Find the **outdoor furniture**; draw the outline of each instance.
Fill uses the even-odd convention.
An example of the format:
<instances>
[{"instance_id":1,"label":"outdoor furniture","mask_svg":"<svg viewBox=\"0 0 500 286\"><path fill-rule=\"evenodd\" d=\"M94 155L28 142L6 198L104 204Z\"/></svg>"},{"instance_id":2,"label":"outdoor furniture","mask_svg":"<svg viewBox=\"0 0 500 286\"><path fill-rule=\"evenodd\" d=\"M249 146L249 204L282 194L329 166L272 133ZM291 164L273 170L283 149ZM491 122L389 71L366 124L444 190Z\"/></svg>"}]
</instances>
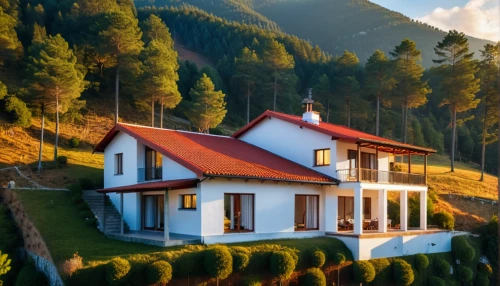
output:
<instances>
[{"instance_id":1,"label":"outdoor furniture","mask_svg":"<svg viewBox=\"0 0 500 286\"><path fill-rule=\"evenodd\" d=\"M340 219L338 222L338 226L343 229L346 230L349 228L349 224L348 223L343 220L345 219Z\"/></svg>"},{"instance_id":2,"label":"outdoor furniture","mask_svg":"<svg viewBox=\"0 0 500 286\"><path fill-rule=\"evenodd\" d=\"M378 229L378 221L374 220L372 220L369 225L368 228L368 230L374 230Z\"/></svg>"},{"instance_id":3,"label":"outdoor furniture","mask_svg":"<svg viewBox=\"0 0 500 286\"><path fill-rule=\"evenodd\" d=\"M391 219L387 219L387 228L390 229L391 229L391 225L392 221Z\"/></svg>"}]
</instances>

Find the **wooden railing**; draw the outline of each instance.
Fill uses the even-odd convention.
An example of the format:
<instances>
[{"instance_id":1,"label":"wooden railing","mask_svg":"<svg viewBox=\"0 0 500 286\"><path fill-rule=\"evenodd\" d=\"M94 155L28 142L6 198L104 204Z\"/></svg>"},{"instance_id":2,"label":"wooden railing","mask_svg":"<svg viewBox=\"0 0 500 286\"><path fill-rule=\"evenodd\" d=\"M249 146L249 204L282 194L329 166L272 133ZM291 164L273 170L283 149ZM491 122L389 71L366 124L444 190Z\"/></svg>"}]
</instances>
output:
<instances>
[{"instance_id":1,"label":"wooden railing","mask_svg":"<svg viewBox=\"0 0 500 286\"><path fill-rule=\"evenodd\" d=\"M371 182L386 183L397 184L420 185L426 185L425 174L415 174L399 172L388 171L384 171L372 169L343 169L341 170L337 170L337 179L343 182Z\"/></svg>"}]
</instances>

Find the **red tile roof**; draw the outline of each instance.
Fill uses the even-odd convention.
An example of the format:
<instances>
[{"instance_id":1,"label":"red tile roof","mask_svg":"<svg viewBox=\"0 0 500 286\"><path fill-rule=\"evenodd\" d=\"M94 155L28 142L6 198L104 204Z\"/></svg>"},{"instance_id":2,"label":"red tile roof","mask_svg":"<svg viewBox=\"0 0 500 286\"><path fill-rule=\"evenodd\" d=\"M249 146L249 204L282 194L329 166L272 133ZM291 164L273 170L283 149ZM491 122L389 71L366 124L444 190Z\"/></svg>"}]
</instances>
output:
<instances>
[{"instance_id":1,"label":"red tile roof","mask_svg":"<svg viewBox=\"0 0 500 286\"><path fill-rule=\"evenodd\" d=\"M121 193L141 191L169 190L183 189L188 188L195 188L200 179L194 178L192 179L188 179L172 180L152 182L146 183L142 183L134 185L124 186L97 190L97 192L104 193L116 192Z\"/></svg>"},{"instance_id":2,"label":"red tile roof","mask_svg":"<svg viewBox=\"0 0 500 286\"><path fill-rule=\"evenodd\" d=\"M282 181L294 181L336 184L337 180L255 146L231 137L220 136L155 128L119 123L111 130L97 146L94 151L103 152L106 147L119 132L123 132L135 138L140 142L161 153L192 171L199 177L205 176L210 177L231 177L263 179Z\"/></svg>"},{"instance_id":3,"label":"red tile roof","mask_svg":"<svg viewBox=\"0 0 500 286\"><path fill-rule=\"evenodd\" d=\"M265 118L272 117L313 130L343 141L356 142L388 147L386 150L391 150L396 149L394 153L405 153L404 149L413 153L435 153L435 150L428 148L411 145L380 137L343 126L324 122L320 122L319 125L314 124L303 121L301 116L291 115L267 110L267 111L239 130L232 135L233 138L238 138L256 125Z\"/></svg>"}]
</instances>

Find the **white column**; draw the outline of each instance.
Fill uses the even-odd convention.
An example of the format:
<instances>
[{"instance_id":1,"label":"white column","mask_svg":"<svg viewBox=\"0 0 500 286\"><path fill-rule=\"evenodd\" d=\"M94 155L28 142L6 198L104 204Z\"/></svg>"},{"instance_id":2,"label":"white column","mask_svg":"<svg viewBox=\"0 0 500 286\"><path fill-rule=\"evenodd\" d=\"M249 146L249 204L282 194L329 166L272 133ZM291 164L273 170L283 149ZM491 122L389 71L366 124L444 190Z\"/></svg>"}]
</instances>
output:
<instances>
[{"instance_id":1,"label":"white column","mask_svg":"<svg viewBox=\"0 0 500 286\"><path fill-rule=\"evenodd\" d=\"M361 187L357 187L355 188L354 189L354 226L353 228L354 234L362 234L363 232L363 190Z\"/></svg>"},{"instance_id":2,"label":"white column","mask_svg":"<svg viewBox=\"0 0 500 286\"><path fill-rule=\"evenodd\" d=\"M120 193L120 213L121 217L120 224L120 233L123 234L124 234L124 219L123 204L124 206L123 197L123 193Z\"/></svg>"},{"instance_id":3,"label":"white column","mask_svg":"<svg viewBox=\"0 0 500 286\"><path fill-rule=\"evenodd\" d=\"M388 232L387 231L387 190L379 190L378 193L378 204L379 208L378 213L378 231L382 233Z\"/></svg>"},{"instance_id":4,"label":"white column","mask_svg":"<svg viewBox=\"0 0 500 286\"><path fill-rule=\"evenodd\" d=\"M169 202L168 191L164 191L164 240L169 240Z\"/></svg>"},{"instance_id":5,"label":"white column","mask_svg":"<svg viewBox=\"0 0 500 286\"><path fill-rule=\"evenodd\" d=\"M234 228L234 199L234 195L230 195L230 218L229 216L230 222L230 229L233 230Z\"/></svg>"},{"instance_id":6,"label":"white column","mask_svg":"<svg viewBox=\"0 0 500 286\"><path fill-rule=\"evenodd\" d=\"M328 232L337 233L338 231L338 196L333 190L329 189L325 192L325 201L324 205L325 215L325 231Z\"/></svg>"},{"instance_id":7,"label":"white column","mask_svg":"<svg viewBox=\"0 0 500 286\"><path fill-rule=\"evenodd\" d=\"M425 191L420 192L420 229L423 230L427 230L427 190Z\"/></svg>"},{"instance_id":8,"label":"white column","mask_svg":"<svg viewBox=\"0 0 500 286\"><path fill-rule=\"evenodd\" d=\"M408 229L408 190L404 190L400 192L400 229L403 231L407 231Z\"/></svg>"}]
</instances>

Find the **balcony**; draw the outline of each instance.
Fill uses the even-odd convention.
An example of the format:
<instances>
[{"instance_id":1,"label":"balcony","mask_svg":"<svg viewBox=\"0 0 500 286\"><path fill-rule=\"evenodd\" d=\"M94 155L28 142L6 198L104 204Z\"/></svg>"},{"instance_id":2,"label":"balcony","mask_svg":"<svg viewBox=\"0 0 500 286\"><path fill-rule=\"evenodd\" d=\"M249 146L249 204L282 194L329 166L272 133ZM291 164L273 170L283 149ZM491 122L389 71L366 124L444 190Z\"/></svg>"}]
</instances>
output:
<instances>
[{"instance_id":1,"label":"balcony","mask_svg":"<svg viewBox=\"0 0 500 286\"><path fill-rule=\"evenodd\" d=\"M161 180L162 178L162 166L157 166L159 167L138 168L138 182L150 181L157 180Z\"/></svg>"},{"instance_id":2,"label":"balcony","mask_svg":"<svg viewBox=\"0 0 500 286\"><path fill-rule=\"evenodd\" d=\"M426 185L426 178L425 174L417 174L398 172L388 171L384 171L372 169L359 169L347 169L337 170L337 179L343 182L368 182L387 183L394 184L417 185Z\"/></svg>"}]
</instances>

